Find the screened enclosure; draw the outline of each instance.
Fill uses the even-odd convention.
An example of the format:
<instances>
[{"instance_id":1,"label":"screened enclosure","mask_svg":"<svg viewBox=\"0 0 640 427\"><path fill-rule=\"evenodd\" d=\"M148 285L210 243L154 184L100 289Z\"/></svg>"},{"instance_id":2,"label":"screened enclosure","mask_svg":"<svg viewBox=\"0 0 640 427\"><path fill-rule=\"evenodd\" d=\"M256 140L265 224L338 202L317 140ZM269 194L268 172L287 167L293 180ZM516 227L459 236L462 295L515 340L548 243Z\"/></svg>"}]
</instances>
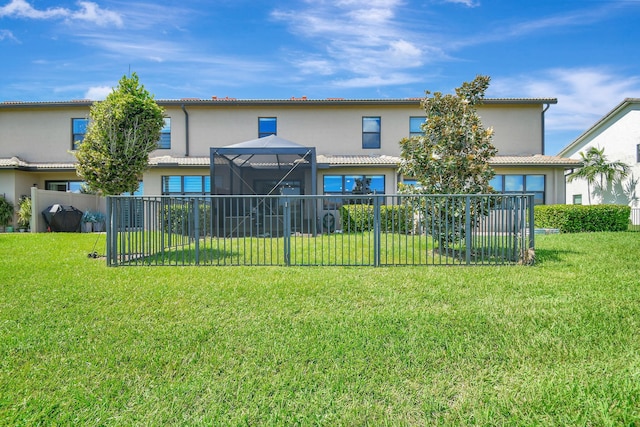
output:
<instances>
[{"instance_id":1,"label":"screened enclosure","mask_svg":"<svg viewBox=\"0 0 640 427\"><path fill-rule=\"evenodd\" d=\"M295 196L316 194L316 152L314 147L306 147L274 135L264 137L228 146L210 149L211 194L229 196ZM260 197L248 199L228 197L225 205L220 207L214 214L218 226L230 235L238 235L249 225L259 234L268 235L280 234L284 217L284 201L265 197ZM292 199L291 213L302 227L298 231L315 232L315 210L302 199ZM313 224L310 228L301 224Z\"/></svg>"}]
</instances>

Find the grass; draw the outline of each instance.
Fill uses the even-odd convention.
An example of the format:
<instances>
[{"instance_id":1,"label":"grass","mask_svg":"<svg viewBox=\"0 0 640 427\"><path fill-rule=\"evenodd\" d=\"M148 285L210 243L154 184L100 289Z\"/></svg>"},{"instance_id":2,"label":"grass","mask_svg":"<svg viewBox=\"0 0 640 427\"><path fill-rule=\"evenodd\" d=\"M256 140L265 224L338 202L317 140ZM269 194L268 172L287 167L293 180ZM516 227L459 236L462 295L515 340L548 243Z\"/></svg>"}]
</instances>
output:
<instances>
[{"instance_id":1,"label":"grass","mask_svg":"<svg viewBox=\"0 0 640 427\"><path fill-rule=\"evenodd\" d=\"M119 233L112 261L114 265L238 265L283 266L287 265L306 266L375 266L375 232L340 233L311 235L295 233L290 238L265 236L259 237L223 237L207 236L197 240L178 234L133 231ZM450 246L449 251L439 251L437 239L433 236L390 233L380 233L379 258L380 265L453 265L466 263L466 252L464 240ZM516 248L528 244L528 239L521 236L516 241L512 235L496 233L495 237L477 234L471 238L472 249L470 256L470 263L501 265L518 262L520 253ZM289 259L284 258L288 247Z\"/></svg>"},{"instance_id":2,"label":"grass","mask_svg":"<svg viewBox=\"0 0 640 427\"><path fill-rule=\"evenodd\" d=\"M17 234L0 234L0 425L395 425L640 425L640 235L632 232L536 236L538 263L532 267L299 267L106 267L104 260L88 258L98 236L83 234ZM98 251L103 253L104 241L98 240Z\"/></svg>"}]
</instances>

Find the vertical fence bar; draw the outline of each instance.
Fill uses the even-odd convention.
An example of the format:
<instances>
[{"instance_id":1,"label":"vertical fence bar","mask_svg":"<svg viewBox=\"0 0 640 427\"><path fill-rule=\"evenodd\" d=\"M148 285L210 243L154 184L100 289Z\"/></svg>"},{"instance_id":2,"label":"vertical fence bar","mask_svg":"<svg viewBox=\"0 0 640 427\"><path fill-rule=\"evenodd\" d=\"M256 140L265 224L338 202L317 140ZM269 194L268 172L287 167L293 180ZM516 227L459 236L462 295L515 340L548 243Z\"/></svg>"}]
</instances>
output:
<instances>
[{"instance_id":1,"label":"vertical fence bar","mask_svg":"<svg viewBox=\"0 0 640 427\"><path fill-rule=\"evenodd\" d=\"M286 266L291 266L291 208L291 203L289 198L285 197L283 200L283 217L284 249L284 261Z\"/></svg>"},{"instance_id":2,"label":"vertical fence bar","mask_svg":"<svg viewBox=\"0 0 640 427\"><path fill-rule=\"evenodd\" d=\"M467 195L465 198L465 247L466 245L465 256L466 264L469 265L471 264L472 234L471 236L471 197Z\"/></svg>"},{"instance_id":3,"label":"vertical fence bar","mask_svg":"<svg viewBox=\"0 0 640 427\"><path fill-rule=\"evenodd\" d=\"M381 251L380 247L381 241L381 203L380 196L375 195L373 198L374 205L373 203L374 216L373 220L374 224L373 230L374 234L373 238L374 240L373 254L374 258L373 263L375 267L380 267L380 259Z\"/></svg>"}]
</instances>

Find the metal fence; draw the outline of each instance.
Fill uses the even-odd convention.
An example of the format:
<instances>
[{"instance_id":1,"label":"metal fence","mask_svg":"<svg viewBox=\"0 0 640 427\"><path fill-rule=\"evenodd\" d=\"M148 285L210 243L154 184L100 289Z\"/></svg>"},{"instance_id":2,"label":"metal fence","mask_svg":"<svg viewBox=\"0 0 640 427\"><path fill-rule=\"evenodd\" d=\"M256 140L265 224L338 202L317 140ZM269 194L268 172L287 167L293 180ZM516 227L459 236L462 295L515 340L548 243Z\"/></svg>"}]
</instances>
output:
<instances>
[{"instance_id":1,"label":"metal fence","mask_svg":"<svg viewBox=\"0 0 640 427\"><path fill-rule=\"evenodd\" d=\"M533 210L533 195L381 195L352 196L319 196L173 196L109 197L107 201L107 263L111 266L136 265L268 265L385 266L408 265L486 265L528 263L534 247Z\"/></svg>"}]
</instances>

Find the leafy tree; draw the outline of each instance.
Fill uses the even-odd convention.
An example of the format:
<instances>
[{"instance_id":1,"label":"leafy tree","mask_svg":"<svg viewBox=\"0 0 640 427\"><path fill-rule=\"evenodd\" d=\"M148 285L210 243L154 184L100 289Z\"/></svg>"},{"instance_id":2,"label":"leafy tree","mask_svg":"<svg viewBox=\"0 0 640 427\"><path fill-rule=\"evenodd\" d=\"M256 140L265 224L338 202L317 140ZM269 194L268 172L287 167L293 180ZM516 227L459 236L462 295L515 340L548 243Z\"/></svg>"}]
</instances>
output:
<instances>
[{"instance_id":1,"label":"leafy tree","mask_svg":"<svg viewBox=\"0 0 640 427\"><path fill-rule=\"evenodd\" d=\"M148 167L149 154L156 149L164 123L163 110L139 81L138 77L134 72L131 77L123 76L118 85L102 102L95 103L90 110L90 120L86 135L75 154L78 160L77 174L86 181L91 190L99 191L106 195L115 195L136 191L143 173Z\"/></svg>"},{"instance_id":2,"label":"leafy tree","mask_svg":"<svg viewBox=\"0 0 640 427\"><path fill-rule=\"evenodd\" d=\"M421 104L426 114L426 120L422 127L423 134L401 140L401 157L400 172L417 180L420 185L411 189L410 192L426 194L485 194L494 192L489 183L495 174L488 161L498 153L492 143L493 130L484 128L477 113L476 106L481 103L490 81L489 76L478 76L471 82L465 82L455 90L455 95L427 92ZM456 227L445 227L444 223L464 214L464 203L446 203L443 198L443 203L435 202L426 209L428 220L434 225L433 229L448 230L440 234L440 244L447 246L459 240L464 234ZM479 218L480 210L478 206L472 209L473 220Z\"/></svg>"},{"instance_id":3,"label":"leafy tree","mask_svg":"<svg viewBox=\"0 0 640 427\"><path fill-rule=\"evenodd\" d=\"M568 182L572 182L576 179L585 179L587 183L589 205L591 203L592 185L595 187L593 191L595 193L604 194L608 185L617 180L627 177L630 168L627 164L621 161L614 161L610 162L604 152L604 148L591 147L587 152L580 152L580 154L583 165L580 169L568 177Z\"/></svg>"}]
</instances>

